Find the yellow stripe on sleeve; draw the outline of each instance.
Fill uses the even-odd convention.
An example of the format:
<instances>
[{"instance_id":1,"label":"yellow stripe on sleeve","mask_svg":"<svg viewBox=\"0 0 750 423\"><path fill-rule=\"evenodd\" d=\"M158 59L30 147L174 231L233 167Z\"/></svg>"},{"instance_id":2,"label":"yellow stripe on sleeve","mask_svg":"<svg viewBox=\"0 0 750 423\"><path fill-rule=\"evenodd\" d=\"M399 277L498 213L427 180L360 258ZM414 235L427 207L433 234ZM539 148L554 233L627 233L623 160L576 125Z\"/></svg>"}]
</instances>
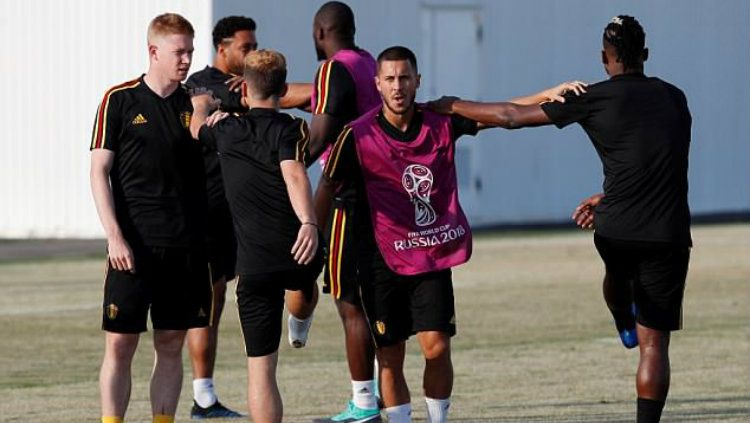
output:
<instances>
[{"instance_id":1,"label":"yellow stripe on sleeve","mask_svg":"<svg viewBox=\"0 0 750 423\"><path fill-rule=\"evenodd\" d=\"M305 120L300 119L300 138L297 142L296 147L296 151L295 160L304 162L306 159L306 149L310 138L308 129Z\"/></svg>"},{"instance_id":2,"label":"yellow stripe on sleeve","mask_svg":"<svg viewBox=\"0 0 750 423\"><path fill-rule=\"evenodd\" d=\"M328 159L324 170L324 174L330 179L331 179L336 170L341 151L344 144L348 136L351 131L351 127L346 126L334 144L330 155Z\"/></svg>"}]
</instances>

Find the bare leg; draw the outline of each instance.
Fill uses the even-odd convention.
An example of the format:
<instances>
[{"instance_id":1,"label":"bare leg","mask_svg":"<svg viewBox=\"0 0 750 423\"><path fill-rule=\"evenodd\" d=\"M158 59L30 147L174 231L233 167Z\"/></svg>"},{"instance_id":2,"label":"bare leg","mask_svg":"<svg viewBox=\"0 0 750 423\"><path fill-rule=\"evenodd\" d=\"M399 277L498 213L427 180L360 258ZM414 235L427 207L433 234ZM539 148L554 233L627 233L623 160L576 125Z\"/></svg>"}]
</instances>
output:
<instances>
[{"instance_id":1,"label":"bare leg","mask_svg":"<svg viewBox=\"0 0 750 423\"><path fill-rule=\"evenodd\" d=\"M425 367L423 379L424 396L435 399L446 399L450 397L452 391L453 381L453 369L450 348L450 338L445 332L432 331L418 332L417 337L425 358Z\"/></svg>"},{"instance_id":2,"label":"bare leg","mask_svg":"<svg viewBox=\"0 0 750 423\"><path fill-rule=\"evenodd\" d=\"M312 315L318 301L318 290L316 283L312 293L312 298L309 299L305 297L303 291L286 291L285 296L285 301L287 309L292 315L298 319L302 320L306 319Z\"/></svg>"},{"instance_id":3,"label":"bare leg","mask_svg":"<svg viewBox=\"0 0 750 423\"><path fill-rule=\"evenodd\" d=\"M344 328L345 336L345 344L348 364L352 381L361 381L372 380L374 377L374 368L375 350L371 336L370 329L364 313L361 307L344 301L337 300L336 305Z\"/></svg>"},{"instance_id":4,"label":"bare leg","mask_svg":"<svg viewBox=\"0 0 750 423\"><path fill-rule=\"evenodd\" d=\"M410 403L410 395L406 381L404 377L403 369L405 350L405 342L402 341L396 345L381 347L376 350L378 361L380 368L380 382L382 390L381 393L385 407L392 407L403 404Z\"/></svg>"},{"instance_id":5,"label":"bare leg","mask_svg":"<svg viewBox=\"0 0 750 423\"><path fill-rule=\"evenodd\" d=\"M636 379L636 384L638 396L640 398L662 401L666 400L668 394L670 382L670 365L668 352L670 340L670 332L651 329L638 324L637 328L640 344L640 359Z\"/></svg>"},{"instance_id":6,"label":"bare leg","mask_svg":"<svg viewBox=\"0 0 750 423\"><path fill-rule=\"evenodd\" d=\"M138 344L139 334L123 334L111 332L105 332L105 351L100 373L100 389L102 412L102 416L114 416L123 417L127 409L131 391L131 368L132 360Z\"/></svg>"},{"instance_id":7,"label":"bare leg","mask_svg":"<svg viewBox=\"0 0 750 423\"><path fill-rule=\"evenodd\" d=\"M150 392L151 396L152 414L175 415L181 389L183 372L182 361L182 348L186 334L185 330L154 330L154 338L155 360L151 380L151 387Z\"/></svg>"},{"instance_id":8,"label":"bare leg","mask_svg":"<svg viewBox=\"0 0 750 423\"><path fill-rule=\"evenodd\" d=\"M283 410L283 406L276 379L276 369L278 358L278 351L271 354L259 357L248 357L248 406L251 418L254 423L280 423L282 420Z\"/></svg>"}]
</instances>

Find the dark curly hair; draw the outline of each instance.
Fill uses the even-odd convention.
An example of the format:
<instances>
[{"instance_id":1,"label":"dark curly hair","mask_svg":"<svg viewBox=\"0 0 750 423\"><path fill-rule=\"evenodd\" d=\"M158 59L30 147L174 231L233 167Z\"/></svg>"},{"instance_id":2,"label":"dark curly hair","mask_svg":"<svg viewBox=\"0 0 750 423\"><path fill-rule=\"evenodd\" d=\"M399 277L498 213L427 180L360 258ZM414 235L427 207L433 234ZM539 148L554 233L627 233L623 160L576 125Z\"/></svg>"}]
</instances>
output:
<instances>
[{"instance_id":1,"label":"dark curly hair","mask_svg":"<svg viewBox=\"0 0 750 423\"><path fill-rule=\"evenodd\" d=\"M615 48L618 60L622 63L625 69L635 69L641 67L642 56L645 45L645 33L641 25L634 17L626 15L618 15L604 28L603 40Z\"/></svg>"},{"instance_id":2,"label":"dark curly hair","mask_svg":"<svg viewBox=\"0 0 750 423\"><path fill-rule=\"evenodd\" d=\"M219 20L214 27L212 34L214 48L218 49L219 44L225 39L233 37L236 32L245 30L252 31L256 31L256 23L252 18L241 16L229 16Z\"/></svg>"}]
</instances>

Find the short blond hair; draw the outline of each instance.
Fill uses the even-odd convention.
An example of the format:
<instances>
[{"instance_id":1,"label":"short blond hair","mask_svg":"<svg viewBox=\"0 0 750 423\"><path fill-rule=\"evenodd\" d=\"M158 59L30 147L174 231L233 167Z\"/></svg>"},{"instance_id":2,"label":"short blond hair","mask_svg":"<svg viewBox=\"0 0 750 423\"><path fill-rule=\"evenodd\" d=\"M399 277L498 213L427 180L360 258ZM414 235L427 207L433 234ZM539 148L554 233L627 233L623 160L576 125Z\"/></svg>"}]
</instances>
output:
<instances>
[{"instance_id":1,"label":"short blond hair","mask_svg":"<svg viewBox=\"0 0 750 423\"><path fill-rule=\"evenodd\" d=\"M152 43L155 38L167 35L178 34L194 37L194 29L190 22L181 15L174 13L165 13L155 17L149 24L147 35L147 42Z\"/></svg>"},{"instance_id":2,"label":"short blond hair","mask_svg":"<svg viewBox=\"0 0 750 423\"><path fill-rule=\"evenodd\" d=\"M287 70L285 57L277 51L261 49L248 53L244 60L244 78L247 83L255 94L262 99L266 99L272 96L280 96L283 92L286 82Z\"/></svg>"}]
</instances>

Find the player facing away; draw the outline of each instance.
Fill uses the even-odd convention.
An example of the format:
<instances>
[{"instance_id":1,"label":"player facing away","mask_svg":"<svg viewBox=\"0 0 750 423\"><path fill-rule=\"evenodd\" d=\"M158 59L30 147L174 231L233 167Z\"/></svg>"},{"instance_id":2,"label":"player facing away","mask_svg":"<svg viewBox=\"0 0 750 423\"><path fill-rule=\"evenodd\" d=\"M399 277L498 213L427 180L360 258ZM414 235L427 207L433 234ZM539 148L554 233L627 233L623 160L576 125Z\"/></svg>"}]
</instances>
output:
<instances>
[{"instance_id":1,"label":"player facing away","mask_svg":"<svg viewBox=\"0 0 750 423\"><path fill-rule=\"evenodd\" d=\"M205 328L196 328L188 331L187 344L193 371L193 404L191 410L191 419L217 418L241 418L241 414L227 408L219 401L215 390L213 376L217 352L219 324L224 307L227 282L235 278L237 246L229 207L225 195L218 155L213 146L201 145L205 167L208 202L207 229L207 251L213 285L213 320L211 325ZM247 110L240 93L231 91L227 82L234 75L242 75L245 55L257 48L256 23L250 18L239 16L231 16L219 20L213 29L212 36L216 54L212 65L191 75L186 82L186 86L191 89L208 88L221 102L221 109L229 112L243 112Z\"/></svg>"},{"instance_id":2,"label":"player facing away","mask_svg":"<svg viewBox=\"0 0 750 423\"><path fill-rule=\"evenodd\" d=\"M316 74L312 100L312 112L310 149L312 162L320 155L322 164L328 156L330 148L343 126L381 103L375 84L376 61L368 52L356 46L354 14L348 6L340 2L328 2L321 6L314 17L313 26L313 37L318 59L323 61ZM355 197L354 191L343 189L336 192L333 203L324 203L318 215L322 227L326 228L329 251L324 278L323 293L330 293L335 303L344 328L346 354L351 379L352 397L344 411L329 418L314 420L318 422L380 422L380 413L376 396L377 388L374 375L374 349L365 317L361 305L354 264L354 251L352 247L353 228L358 217L354 210ZM294 328L304 325L290 317L289 325L290 333L299 332ZM322 177L318 186L321 187L327 183Z\"/></svg>"},{"instance_id":3,"label":"player facing away","mask_svg":"<svg viewBox=\"0 0 750 423\"><path fill-rule=\"evenodd\" d=\"M183 16L169 13L155 17L147 29L149 68L145 75L107 90L98 110L91 145L91 185L95 204L107 238L108 268L105 281L102 326L105 332L105 351L100 374L100 385L103 423L122 422L129 402L131 387L131 365L141 332L146 331L147 315L151 314L155 360L151 380L150 397L154 423L173 422L182 383L182 347L187 329L208 326L211 313L211 286L207 261L204 250L205 184L200 150L190 136L189 125L193 109L187 91L180 83L187 77L193 51L193 27Z\"/></svg>"},{"instance_id":4,"label":"player facing away","mask_svg":"<svg viewBox=\"0 0 750 423\"><path fill-rule=\"evenodd\" d=\"M206 170L206 179L208 195L208 217L207 250L211 267L214 292L214 318L211 327L190 330L187 337L194 377L193 381L194 403L191 410L191 417L195 419L237 417L244 417L219 403L214 387L213 377L216 355L219 323L225 301L226 283L235 278L236 252L237 247L228 204L225 196L218 155L214 146L203 144L202 148ZM208 89L220 102L220 110L231 113L245 113L248 108L239 88L241 82L245 55L257 49L256 24L252 18L241 16L230 16L218 20L212 32L213 44L216 52L213 64L191 75L185 83L192 90ZM281 108L304 107L309 104L313 84L295 83L280 100Z\"/></svg>"},{"instance_id":5,"label":"player facing away","mask_svg":"<svg viewBox=\"0 0 750 423\"><path fill-rule=\"evenodd\" d=\"M305 165L309 133L305 120L278 112L280 98L286 90L286 61L280 53L260 49L245 56L243 95L250 109L246 114L228 117L212 127L204 125L211 107L212 97L206 93L193 95L195 112L191 127L192 135L203 143L215 144L219 153L226 195L232 215L238 243L237 269L239 276L237 284L237 301L248 361L248 406L252 420L257 423L281 422L283 411L282 402L276 380L276 371L284 302L292 315L303 320L311 317L317 300L317 277L322 269L323 253L318 241L318 231L310 186Z\"/></svg>"},{"instance_id":6,"label":"player facing away","mask_svg":"<svg viewBox=\"0 0 750 423\"><path fill-rule=\"evenodd\" d=\"M416 333L425 361L423 388L430 422L446 422L453 384L453 369L450 351L450 339L456 332L456 325L451 268L467 261L471 254L471 231L458 200L454 155L456 139L463 135L474 135L481 127L475 120L437 114L414 103L420 81L415 55L408 48L397 46L386 49L378 56L376 84L382 99L382 104L346 126L334 144L323 174L329 182L320 194L331 199L335 189L350 189L356 194L355 212L358 218L353 229L355 263L364 308L380 366L382 397L389 423L411 422L410 395L403 371L406 339ZM516 100L526 104L549 100L567 86Z\"/></svg>"},{"instance_id":7,"label":"player facing away","mask_svg":"<svg viewBox=\"0 0 750 423\"><path fill-rule=\"evenodd\" d=\"M648 56L643 28L633 16L619 15L604 27L602 61L610 79L587 87L587 93L578 97L568 96L565 103L551 103L538 106L518 106L507 103L478 103L446 98L433 104L435 110L462 115L493 125L512 128L553 124L561 128L575 122L580 124L591 140L602 162L604 174L603 197L594 206L595 245L605 265L607 277L628 297L617 302L626 308L612 311L615 317L629 313L630 291L627 285L633 283L632 296L636 306L636 327L640 356L636 377L637 401L637 422L659 422L670 385L669 345L671 332L681 328L682 304L691 246L690 217L688 202L688 159L691 136L691 117L685 96L680 89L658 78L644 76L643 67Z\"/></svg>"},{"instance_id":8,"label":"player facing away","mask_svg":"<svg viewBox=\"0 0 750 423\"><path fill-rule=\"evenodd\" d=\"M635 348L638 344L636 325L637 308L633 300L633 289L632 280L628 283L618 283L605 273L602 284L603 297L608 308L613 316L618 334L624 346L629 349ZM602 192L583 199L574 210L572 218L578 226L584 229L594 229L594 217L596 207L605 196Z\"/></svg>"}]
</instances>

